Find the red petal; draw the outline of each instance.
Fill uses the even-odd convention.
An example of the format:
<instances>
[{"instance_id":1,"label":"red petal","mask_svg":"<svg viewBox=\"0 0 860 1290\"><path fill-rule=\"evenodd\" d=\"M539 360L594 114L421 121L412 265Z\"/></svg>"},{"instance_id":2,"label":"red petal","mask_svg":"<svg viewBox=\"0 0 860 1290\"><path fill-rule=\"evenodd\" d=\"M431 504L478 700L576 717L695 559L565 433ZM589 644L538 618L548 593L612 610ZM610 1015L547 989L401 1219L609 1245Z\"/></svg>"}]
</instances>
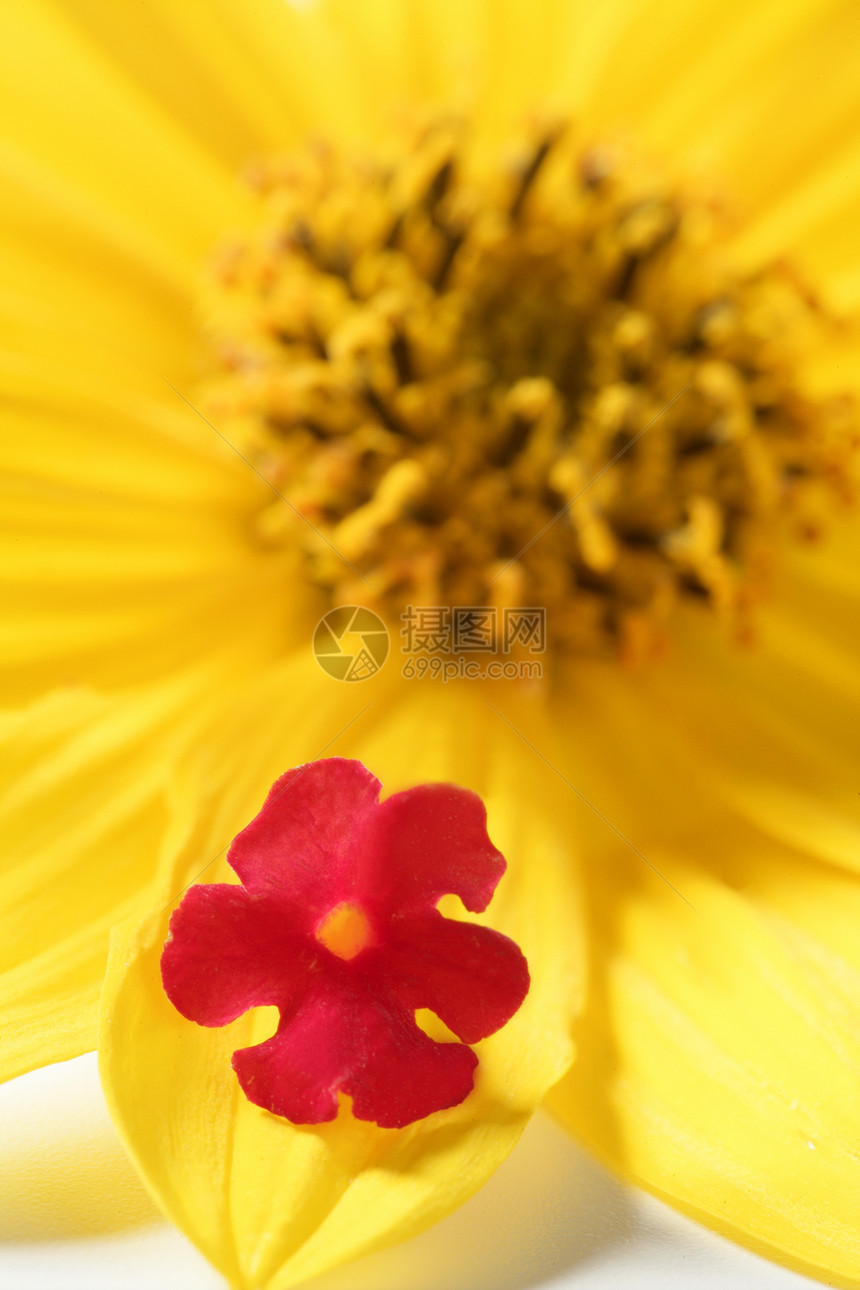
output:
<instances>
[{"instance_id":1,"label":"red petal","mask_svg":"<svg viewBox=\"0 0 860 1290\"><path fill-rule=\"evenodd\" d=\"M369 817L375 811L381 784L360 762L336 758L306 764L282 775L273 786L258 816L234 839L227 857L249 892L269 892L277 901L304 913L302 922L311 929L332 907L353 897L362 885L353 858L355 836L366 829Z\"/></svg>"},{"instance_id":2,"label":"red petal","mask_svg":"<svg viewBox=\"0 0 860 1290\"><path fill-rule=\"evenodd\" d=\"M213 884L191 887L170 919L170 934L161 958L162 981L169 999L185 1017L204 1026L227 1025L253 1006L268 1005L289 1006L296 989L302 989L314 957L314 947L305 940L292 937L280 911L264 898L249 896L239 885Z\"/></svg>"},{"instance_id":3,"label":"red petal","mask_svg":"<svg viewBox=\"0 0 860 1290\"><path fill-rule=\"evenodd\" d=\"M412 1016L391 1016L391 1021L380 1011L380 1025L375 1036L369 1035L372 1046L367 1056L367 1064L345 1084L345 1091L353 1096L353 1113L357 1118L371 1120L384 1128L401 1128L435 1112L461 1104L472 1090L478 1058L468 1046L455 1043L439 1043L431 1039L416 1025Z\"/></svg>"},{"instance_id":4,"label":"red petal","mask_svg":"<svg viewBox=\"0 0 860 1290\"><path fill-rule=\"evenodd\" d=\"M338 1090L353 1096L353 1114L384 1127L402 1127L434 1112L461 1103L471 1090L477 1058L467 1046L451 1043L439 1044L419 1030L410 1011L393 1001L383 1002L353 989L308 999L266 1043L234 1053L233 1065L246 1096L256 1104L295 1123L319 1123L336 1117Z\"/></svg>"},{"instance_id":5,"label":"red petal","mask_svg":"<svg viewBox=\"0 0 860 1290\"><path fill-rule=\"evenodd\" d=\"M463 1042L474 1043L495 1032L515 1014L528 992L530 981L526 959L514 941L489 928L443 918L436 910L422 916L393 921L385 957L386 987L409 1008L430 1008Z\"/></svg>"},{"instance_id":6,"label":"red petal","mask_svg":"<svg viewBox=\"0 0 860 1290\"><path fill-rule=\"evenodd\" d=\"M360 868L372 876L372 898L391 914L435 906L443 894L456 893L468 910L479 912L486 908L506 866L502 855L491 843L486 830L486 811L480 798L473 792L447 784L426 784L395 795L383 802L368 822L364 836L359 840L362 859Z\"/></svg>"},{"instance_id":7,"label":"red petal","mask_svg":"<svg viewBox=\"0 0 860 1290\"><path fill-rule=\"evenodd\" d=\"M477 1058L465 1044L434 1042L415 1023L414 1010L428 1006L468 1043L492 1034L514 1014L528 991L528 968L517 946L493 930L443 919L435 907L441 896L454 892L472 911L486 908L506 864L488 838L484 806L476 795L450 785L424 785L378 803L380 784L359 762L331 758L290 771L274 785L258 817L233 841L228 858L244 884L192 887L171 919L171 933L162 958L162 975L167 996L186 1017L206 1026L226 1024L256 1005L275 1004L281 1011L279 1030L268 1042L234 1053L233 1065L249 1100L296 1123L316 1123L336 1117L338 1091L352 1097L355 1116L398 1128L462 1101L471 1091ZM333 910L350 909L357 918L366 919L368 943L348 954L316 936Z\"/></svg>"}]
</instances>

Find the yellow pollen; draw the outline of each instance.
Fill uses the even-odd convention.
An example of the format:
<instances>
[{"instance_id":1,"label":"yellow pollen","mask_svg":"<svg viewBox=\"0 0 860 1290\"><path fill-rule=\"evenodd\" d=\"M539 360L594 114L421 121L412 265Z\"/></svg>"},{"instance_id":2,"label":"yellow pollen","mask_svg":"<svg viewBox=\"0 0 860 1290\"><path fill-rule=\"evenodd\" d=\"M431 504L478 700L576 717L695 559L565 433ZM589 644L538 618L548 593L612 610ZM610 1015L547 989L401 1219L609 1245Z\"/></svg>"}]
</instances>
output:
<instances>
[{"instance_id":1,"label":"yellow pollen","mask_svg":"<svg viewBox=\"0 0 860 1290\"><path fill-rule=\"evenodd\" d=\"M373 937L370 922L361 908L349 902L344 902L332 909L317 928L316 937L330 952L342 959L349 961L355 957L372 942Z\"/></svg>"},{"instance_id":2,"label":"yellow pollen","mask_svg":"<svg viewBox=\"0 0 860 1290\"><path fill-rule=\"evenodd\" d=\"M549 637L560 649L621 654L655 646L675 603L694 598L740 622L780 535L814 533L834 498L849 500L859 418L851 399L814 397L802 383L803 361L827 346L837 328L785 263L742 274L732 267L727 223L715 201L668 184L658 173L617 149L585 147L559 128L538 129L502 164L491 164L471 146L461 125L424 119L375 155L348 155L321 144L258 168L259 228L221 255L207 304L212 366L205 393L208 415L290 502L269 502L257 519L258 540L300 548L309 580L327 590L333 603L362 603L395 620L405 605L544 606Z\"/></svg>"}]
</instances>

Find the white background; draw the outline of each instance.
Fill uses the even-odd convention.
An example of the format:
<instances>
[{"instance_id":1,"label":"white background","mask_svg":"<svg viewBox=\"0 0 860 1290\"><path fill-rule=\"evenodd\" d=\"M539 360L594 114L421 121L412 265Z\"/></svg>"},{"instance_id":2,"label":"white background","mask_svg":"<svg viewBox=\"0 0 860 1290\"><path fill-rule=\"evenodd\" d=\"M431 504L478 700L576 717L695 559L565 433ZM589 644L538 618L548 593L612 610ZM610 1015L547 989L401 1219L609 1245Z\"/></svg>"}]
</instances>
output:
<instances>
[{"instance_id":1,"label":"white background","mask_svg":"<svg viewBox=\"0 0 860 1290\"><path fill-rule=\"evenodd\" d=\"M549 1118L539 1113L514 1153L480 1193L453 1215L412 1241L349 1265L308 1284L316 1290L580 1290L642 1290L693 1287L697 1290L801 1290L818 1284L775 1266L706 1231L653 1199L621 1184L588 1157ZM225 1284L185 1238L158 1216L126 1160L104 1106L93 1055L25 1076L0 1088L0 1285L5 1290L192 1290L225 1290Z\"/></svg>"}]
</instances>

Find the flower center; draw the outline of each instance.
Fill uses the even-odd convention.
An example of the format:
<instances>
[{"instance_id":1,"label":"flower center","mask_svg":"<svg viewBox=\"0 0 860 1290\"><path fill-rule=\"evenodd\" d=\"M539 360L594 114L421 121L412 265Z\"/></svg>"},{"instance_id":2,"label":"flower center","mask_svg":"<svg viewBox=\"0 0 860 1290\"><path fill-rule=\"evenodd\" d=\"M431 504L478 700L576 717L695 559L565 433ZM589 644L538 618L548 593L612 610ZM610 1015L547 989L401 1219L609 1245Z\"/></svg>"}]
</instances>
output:
<instances>
[{"instance_id":1,"label":"flower center","mask_svg":"<svg viewBox=\"0 0 860 1290\"><path fill-rule=\"evenodd\" d=\"M729 265L727 223L714 202L668 185L657 173L609 147L582 148L557 128L538 131L500 166L486 165L452 123L434 118L384 153L354 157L321 145L259 168L260 228L221 256L208 315L216 369L208 386L208 410L224 433L284 495L259 515L258 537L300 547L309 579L327 590L333 603L362 603L394 619L406 605L544 606L549 637L564 648L615 653L656 641L675 602L692 596L742 620L779 528L810 535L817 531L823 484L845 496L858 419L849 399L812 397L800 380L801 360L827 341L834 326L784 263L741 275Z\"/></svg>"},{"instance_id":2,"label":"flower center","mask_svg":"<svg viewBox=\"0 0 860 1290\"><path fill-rule=\"evenodd\" d=\"M354 958L373 941L373 935L371 925L363 910L358 906L349 902L343 902L332 909L325 917L316 930L316 939L338 957L348 961Z\"/></svg>"}]
</instances>

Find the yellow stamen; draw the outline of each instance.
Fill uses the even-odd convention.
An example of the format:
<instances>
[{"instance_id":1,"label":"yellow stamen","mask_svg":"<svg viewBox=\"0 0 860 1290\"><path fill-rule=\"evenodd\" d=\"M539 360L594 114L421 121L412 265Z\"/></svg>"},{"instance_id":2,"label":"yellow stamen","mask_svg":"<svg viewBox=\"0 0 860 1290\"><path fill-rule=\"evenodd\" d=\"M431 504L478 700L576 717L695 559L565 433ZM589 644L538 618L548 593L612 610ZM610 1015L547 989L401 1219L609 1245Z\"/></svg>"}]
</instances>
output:
<instances>
[{"instance_id":1,"label":"yellow stamen","mask_svg":"<svg viewBox=\"0 0 860 1290\"><path fill-rule=\"evenodd\" d=\"M733 616L748 602L755 555L773 543L786 516L800 533L817 530L822 483L846 495L858 415L850 401L812 398L801 383L802 356L826 341L831 323L784 264L742 276L731 269L721 216L705 199L669 188L660 177L610 149L579 149L556 128L537 134L512 167L487 170L471 160L461 131L443 121L421 126L382 157L350 157L321 146L258 170L262 222L256 234L224 256L210 304L210 334L217 363L208 385L208 409L230 440L255 459L310 527L279 501L258 521L261 540L293 543L304 550L308 577L328 590L334 603L354 600L359 570L362 602L393 618L405 604L545 606L548 636L563 648L629 653L630 643L655 638L677 599L692 595Z\"/></svg>"}]
</instances>

